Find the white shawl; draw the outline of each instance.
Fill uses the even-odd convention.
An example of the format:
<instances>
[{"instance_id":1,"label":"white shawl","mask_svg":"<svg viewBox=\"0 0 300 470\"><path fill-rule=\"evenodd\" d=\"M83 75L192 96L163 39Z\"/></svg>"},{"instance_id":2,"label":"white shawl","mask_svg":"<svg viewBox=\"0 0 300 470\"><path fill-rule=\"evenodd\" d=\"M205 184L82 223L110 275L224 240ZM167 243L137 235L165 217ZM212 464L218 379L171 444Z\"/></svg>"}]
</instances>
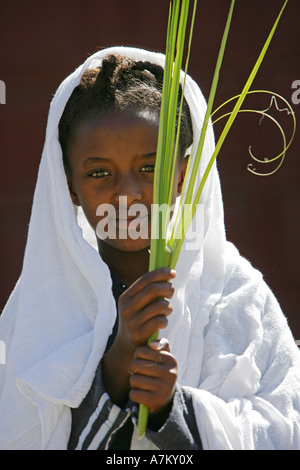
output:
<instances>
[{"instance_id":1,"label":"white shawl","mask_svg":"<svg viewBox=\"0 0 300 470\"><path fill-rule=\"evenodd\" d=\"M45 141L34 199L23 268L20 278L0 319L0 338L6 345L6 365L0 365L0 449L66 449L71 423L70 407L77 407L88 391L115 321L116 313L109 270L95 249L84 216L80 212L81 228L69 194L62 162L62 153L58 138L58 124L65 105L85 69L100 66L105 55L118 52L137 60L142 60L164 65L164 55L133 48L112 48L95 53L62 83L55 95L50 107ZM184 247L177 266L176 293L172 302L174 310L167 329L162 334L168 338L179 366L178 382L191 389L201 439L205 449L300 449L300 391L299 353L280 308L262 278L226 239L223 218L223 208L218 173L214 165L201 199L204 209L204 236L200 250L192 251ZM198 85L188 76L185 95L191 111L195 137L199 135L206 106ZM198 177L202 174L214 147L213 131L210 127Z\"/></svg>"}]
</instances>

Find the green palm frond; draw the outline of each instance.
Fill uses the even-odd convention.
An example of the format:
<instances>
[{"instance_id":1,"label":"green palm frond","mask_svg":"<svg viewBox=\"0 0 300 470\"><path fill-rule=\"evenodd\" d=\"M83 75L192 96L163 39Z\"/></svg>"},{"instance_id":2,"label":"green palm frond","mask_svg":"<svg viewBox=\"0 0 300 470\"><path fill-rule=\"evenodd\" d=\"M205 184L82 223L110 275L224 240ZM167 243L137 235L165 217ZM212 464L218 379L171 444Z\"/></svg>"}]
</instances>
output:
<instances>
[{"instance_id":1,"label":"green palm frond","mask_svg":"<svg viewBox=\"0 0 300 470\"><path fill-rule=\"evenodd\" d=\"M194 188L203 150L208 127L214 114L212 110L215 97L235 3L235 0L231 0L230 7L216 65L201 133L196 149L195 157L189 180L185 179L180 203L180 207L188 210L179 211L170 232L169 228L171 204L174 184L174 172L178 150L182 104L186 77L192 41L192 37L198 0L194 0L187 49L188 50L184 68L182 67L190 5L190 0L174 0L170 5L167 31L165 64L157 150L154 180L153 210L152 217L149 270L153 270L163 266L175 268L184 239L194 215L210 171L239 112L244 112L241 108L260 67L288 1L286 0L271 30L248 79L241 93L235 98L236 102L231 112L225 114L218 119L228 118L198 187ZM140 437L144 436L147 425L148 409L144 405L140 405L138 427ZM179 116L177 114L180 84L180 73L184 69L184 80L182 86L183 91L179 108ZM287 149L290 145L292 138L287 145L283 130L277 122L283 137L284 150L277 158L284 156ZM158 332L149 339L148 344L158 338ZM168 210L160 212L158 208L165 204ZM268 116L266 110L262 115Z\"/></svg>"}]
</instances>

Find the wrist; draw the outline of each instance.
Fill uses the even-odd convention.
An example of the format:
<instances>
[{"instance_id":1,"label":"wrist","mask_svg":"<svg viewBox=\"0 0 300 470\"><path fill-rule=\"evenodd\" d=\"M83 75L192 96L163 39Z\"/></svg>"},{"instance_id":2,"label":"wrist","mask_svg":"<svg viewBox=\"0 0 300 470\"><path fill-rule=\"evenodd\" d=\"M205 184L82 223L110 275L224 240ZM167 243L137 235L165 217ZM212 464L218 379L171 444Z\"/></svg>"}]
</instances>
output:
<instances>
[{"instance_id":1,"label":"wrist","mask_svg":"<svg viewBox=\"0 0 300 470\"><path fill-rule=\"evenodd\" d=\"M124 351L116 341L102 358L102 377L104 386L113 403L121 406L127 401L130 387L129 382L130 375L128 371L129 366L132 360L133 354L128 351Z\"/></svg>"},{"instance_id":2,"label":"wrist","mask_svg":"<svg viewBox=\"0 0 300 470\"><path fill-rule=\"evenodd\" d=\"M173 395L171 399L164 408L156 413L149 414L148 426L150 430L154 431L155 432L159 431L164 425L168 419L172 409L173 403Z\"/></svg>"}]
</instances>

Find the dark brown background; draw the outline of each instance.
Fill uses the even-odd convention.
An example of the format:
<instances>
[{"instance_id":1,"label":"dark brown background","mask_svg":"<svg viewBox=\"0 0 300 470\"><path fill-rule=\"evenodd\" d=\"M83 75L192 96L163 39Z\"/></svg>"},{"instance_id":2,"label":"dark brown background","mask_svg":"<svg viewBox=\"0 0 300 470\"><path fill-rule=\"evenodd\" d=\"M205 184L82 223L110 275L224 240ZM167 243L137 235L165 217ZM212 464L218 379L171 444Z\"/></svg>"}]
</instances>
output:
<instances>
[{"instance_id":1,"label":"dark brown background","mask_svg":"<svg viewBox=\"0 0 300 470\"><path fill-rule=\"evenodd\" d=\"M0 311L3 307L20 274L38 166L43 144L47 114L51 98L61 81L92 53L101 48L113 45L132 45L164 52L166 24L169 4L168 0L90 0L16 1L0 0L0 79L6 82L6 104L0 106L0 152L1 158L0 191L1 231L0 240L1 260ZM300 199L299 179L300 173L299 152L300 134L299 130L281 169L275 175L268 177L253 176L246 170L249 160L248 147L251 143L257 156L270 157L280 151L280 137L276 128L267 125L266 120L259 127L259 118L241 116L231 131L218 159L224 198L227 235L238 247L241 253L263 272L267 282L275 293L290 323L295 339L300 339L299 295L299 237L300 227L298 211ZM284 0L240 0L236 5L215 106L240 92L282 5ZM300 80L299 59L300 0L290 0L261 69L252 88L261 88L277 92L291 102L293 81ZM207 98L230 0L199 0L197 17L189 72L199 84ZM300 118L300 105L294 105L296 117ZM269 103L267 98L260 106L265 109ZM218 136L222 124L215 127ZM284 124L288 131L289 119Z\"/></svg>"}]
</instances>

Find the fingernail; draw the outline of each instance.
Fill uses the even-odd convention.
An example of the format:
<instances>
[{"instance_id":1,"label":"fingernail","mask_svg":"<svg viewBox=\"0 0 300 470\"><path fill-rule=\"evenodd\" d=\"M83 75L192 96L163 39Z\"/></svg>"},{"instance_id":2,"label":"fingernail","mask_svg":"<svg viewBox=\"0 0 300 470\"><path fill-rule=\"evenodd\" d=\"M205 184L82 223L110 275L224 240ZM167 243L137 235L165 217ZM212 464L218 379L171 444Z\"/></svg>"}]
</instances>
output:
<instances>
[{"instance_id":1,"label":"fingernail","mask_svg":"<svg viewBox=\"0 0 300 470\"><path fill-rule=\"evenodd\" d=\"M161 339L153 342L150 344L153 345L156 350L159 351L163 349L168 345L168 341L164 338Z\"/></svg>"},{"instance_id":2,"label":"fingernail","mask_svg":"<svg viewBox=\"0 0 300 470\"><path fill-rule=\"evenodd\" d=\"M176 277L176 273L177 274L175 270L173 269L171 269L170 274L173 276L171 277Z\"/></svg>"}]
</instances>

